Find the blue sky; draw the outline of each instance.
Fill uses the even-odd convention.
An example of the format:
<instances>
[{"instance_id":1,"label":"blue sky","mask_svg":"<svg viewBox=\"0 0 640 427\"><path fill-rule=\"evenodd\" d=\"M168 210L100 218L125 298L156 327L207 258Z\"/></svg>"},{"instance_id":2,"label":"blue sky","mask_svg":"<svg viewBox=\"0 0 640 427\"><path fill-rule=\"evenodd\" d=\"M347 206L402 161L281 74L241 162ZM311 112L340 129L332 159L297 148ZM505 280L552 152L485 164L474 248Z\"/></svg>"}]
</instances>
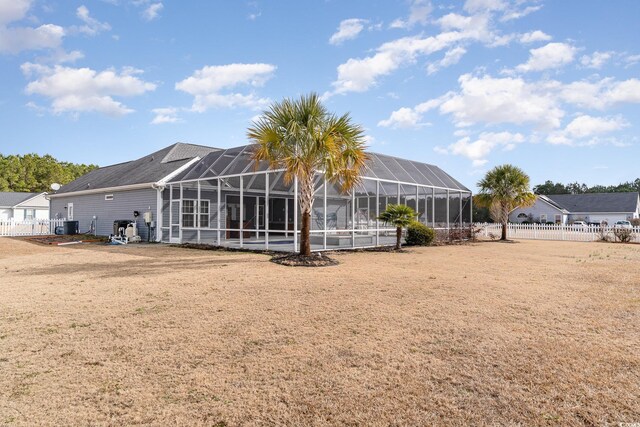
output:
<instances>
[{"instance_id":1,"label":"blue sky","mask_svg":"<svg viewBox=\"0 0 640 427\"><path fill-rule=\"evenodd\" d=\"M545 180L613 184L638 177L640 109L640 2L634 0L600 1L569 0L365 1L266 1L48 0L0 0L0 126L3 131L0 148L2 154L49 153L61 160L106 165L136 158L178 141L222 147L246 144L245 129L269 102L314 91L323 94L326 105L337 113L349 112L366 129L371 150L439 165L472 189L485 171L498 164L512 163L526 170L535 185Z\"/></svg>"}]
</instances>

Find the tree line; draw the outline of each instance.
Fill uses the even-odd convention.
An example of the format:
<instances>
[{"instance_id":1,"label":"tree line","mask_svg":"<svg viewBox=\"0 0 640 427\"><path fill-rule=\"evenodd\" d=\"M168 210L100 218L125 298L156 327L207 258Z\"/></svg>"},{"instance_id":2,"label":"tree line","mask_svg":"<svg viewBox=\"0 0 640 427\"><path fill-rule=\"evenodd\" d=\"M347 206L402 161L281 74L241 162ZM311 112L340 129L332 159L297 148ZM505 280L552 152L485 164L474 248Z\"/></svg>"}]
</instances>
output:
<instances>
[{"instance_id":1,"label":"tree line","mask_svg":"<svg viewBox=\"0 0 640 427\"><path fill-rule=\"evenodd\" d=\"M0 191L11 192L38 192L51 191L50 187L52 183L66 184L98 167L92 164L88 165L59 161L51 155L40 156L36 154L14 155L0 155Z\"/></svg>"},{"instance_id":2,"label":"tree line","mask_svg":"<svg viewBox=\"0 0 640 427\"><path fill-rule=\"evenodd\" d=\"M577 182L567 184L557 183L550 180L545 181L545 183L534 186L533 191L536 194L546 195L567 194L601 193L626 192L640 192L640 178L638 178L633 181L629 181L615 185L603 186L605 185L595 185L590 187L583 183L581 184Z\"/></svg>"}]
</instances>

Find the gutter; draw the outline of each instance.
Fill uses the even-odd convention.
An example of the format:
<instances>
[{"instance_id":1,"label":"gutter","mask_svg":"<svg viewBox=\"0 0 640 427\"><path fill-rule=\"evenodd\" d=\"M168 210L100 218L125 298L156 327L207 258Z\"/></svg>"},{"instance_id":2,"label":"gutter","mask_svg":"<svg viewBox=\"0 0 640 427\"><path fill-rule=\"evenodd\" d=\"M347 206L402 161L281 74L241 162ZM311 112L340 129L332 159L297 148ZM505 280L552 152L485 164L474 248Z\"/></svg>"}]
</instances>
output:
<instances>
[{"instance_id":1,"label":"gutter","mask_svg":"<svg viewBox=\"0 0 640 427\"><path fill-rule=\"evenodd\" d=\"M151 182L147 183L135 184L113 187L109 187L92 189L60 193L53 194L49 194L48 197L49 199L54 198L58 198L70 196L92 194L110 192L119 191L123 191L141 189L153 187L154 183Z\"/></svg>"}]
</instances>

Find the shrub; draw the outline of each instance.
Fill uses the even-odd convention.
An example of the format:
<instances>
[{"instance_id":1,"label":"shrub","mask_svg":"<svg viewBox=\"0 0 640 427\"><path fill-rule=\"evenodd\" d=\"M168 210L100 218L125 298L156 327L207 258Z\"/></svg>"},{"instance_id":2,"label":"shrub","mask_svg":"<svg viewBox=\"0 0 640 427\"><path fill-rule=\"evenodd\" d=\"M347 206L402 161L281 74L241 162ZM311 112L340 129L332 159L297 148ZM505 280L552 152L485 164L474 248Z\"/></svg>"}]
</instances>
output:
<instances>
[{"instance_id":1,"label":"shrub","mask_svg":"<svg viewBox=\"0 0 640 427\"><path fill-rule=\"evenodd\" d=\"M632 226L636 227L640 226L640 218L634 218L630 220Z\"/></svg>"},{"instance_id":2,"label":"shrub","mask_svg":"<svg viewBox=\"0 0 640 427\"><path fill-rule=\"evenodd\" d=\"M633 236L632 231L631 229L623 228L617 228L615 229L614 230L614 235L617 240L622 243L627 243L631 241Z\"/></svg>"},{"instance_id":3,"label":"shrub","mask_svg":"<svg viewBox=\"0 0 640 427\"><path fill-rule=\"evenodd\" d=\"M434 230L419 222L415 221L408 226L406 240L407 244L412 245L425 246L431 244L435 238L435 232Z\"/></svg>"}]
</instances>

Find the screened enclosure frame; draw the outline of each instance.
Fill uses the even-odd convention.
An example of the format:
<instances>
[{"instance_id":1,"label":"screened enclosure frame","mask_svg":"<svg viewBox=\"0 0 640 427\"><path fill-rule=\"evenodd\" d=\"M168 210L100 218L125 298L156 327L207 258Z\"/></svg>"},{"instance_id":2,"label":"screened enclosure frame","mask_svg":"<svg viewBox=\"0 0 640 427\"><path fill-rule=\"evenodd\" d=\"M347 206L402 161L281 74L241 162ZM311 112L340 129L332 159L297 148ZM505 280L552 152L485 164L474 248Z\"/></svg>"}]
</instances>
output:
<instances>
[{"instance_id":1,"label":"screened enclosure frame","mask_svg":"<svg viewBox=\"0 0 640 427\"><path fill-rule=\"evenodd\" d=\"M190 242L232 247L292 251L299 251L301 215L298 203L298 184L296 178L286 183L283 169L270 169L267 161L255 162L252 158L253 144L211 152L167 183L159 195L158 233L161 241L180 243ZM395 227L376 220L389 203L398 203L413 207L418 214L418 220L436 229L445 229L471 222L471 191L436 166L375 153L368 153L370 160L360 184L347 194L341 193L335 184L327 181L321 172L317 173L314 183L315 199L313 204L310 235L312 250L316 251L395 244Z\"/></svg>"},{"instance_id":2,"label":"screened enclosure frame","mask_svg":"<svg viewBox=\"0 0 640 427\"><path fill-rule=\"evenodd\" d=\"M203 243L242 248L272 250L299 250L300 232L300 214L298 204L298 184L295 178L286 190L275 190L275 185L283 181L284 169L267 169L205 178L185 179L168 183L163 192L162 208L159 220L161 240L173 243ZM436 229L446 229L471 223L472 217L472 205L471 192L439 186L430 186L409 182L363 176L361 185L346 194L328 194L328 189L334 188L322 175L317 174L314 208L320 200L322 216L312 211L312 226L310 232L313 251L371 247L395 243L395 227L376 220L382 211L380 207L392 203L400 203L411 206L420 214L419 221ZM333 201L341 200L345 203L346 219L343 227L330 224L327 200L331 197ZM285 229L271 229L272 213L270 208L274 199L285 200ZM229 197L238 197L237 215L240 219L234 228L226 218L229 205ZM259 218L247 228L245 220L248 208L245 202L246 197L255 198L256 204L252 219ZM365 226L355 219L364 210L359 203L367 200ZM264 176L264 189L252 189L251 185L258 176ZM215 200L203 197L203 183L207 183L207 191L214 194ZM436 194L441 195L440 210L444 209L440 216L436 215ZM193 212L185 212L185 201L193 201ZM193 226L185 226L186 215L192 215ZM375 183L375 197L365 189ZM406 188L416 187L414 192L402 191ZM236 179L238 188L228 183ZM204 214L208 219L203 227ZM394 188L395 192L389 195L389 190ZM374 199L375 209L370 208ZM288 225L290 220L292 224L292 230ZM420 203L425 207L421 212ZM206 213L201 212L206 205Z\"/></svg>"}]
</instances>

